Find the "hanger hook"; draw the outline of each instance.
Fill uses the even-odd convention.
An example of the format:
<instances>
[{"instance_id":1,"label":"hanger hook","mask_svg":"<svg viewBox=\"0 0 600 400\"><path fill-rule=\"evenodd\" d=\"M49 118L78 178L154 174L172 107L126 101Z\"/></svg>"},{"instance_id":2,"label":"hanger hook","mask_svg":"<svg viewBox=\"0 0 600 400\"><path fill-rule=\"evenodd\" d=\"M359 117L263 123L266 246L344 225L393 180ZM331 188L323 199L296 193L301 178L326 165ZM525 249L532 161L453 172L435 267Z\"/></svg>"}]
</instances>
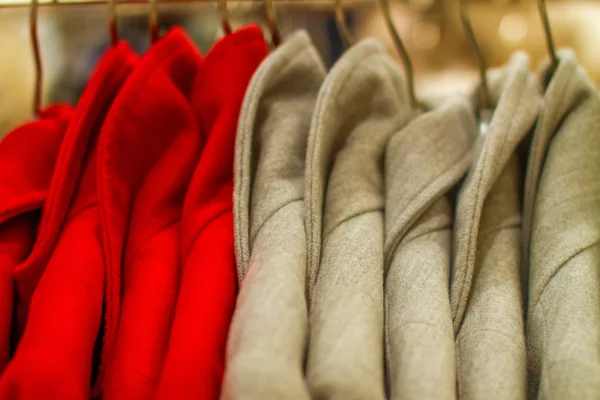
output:
<instances>
[{"instance_id":1,"label":"hanger hook","mask_svg":"<svg viewBox=\"0 0 600 400\"><path fill-rule=\"evenodd\" d=\"M31 0L30 11L30 39L31 41L34 59L35 75L34 93L33 104L33 109L34 115L39 115L41 108L42 89L43 77L43 71L39 41L38 32L38 0Z\"/></svg>"},{"instance_id":2,"label":"hanger hook","mask_svg":"<svg viewBox=\"0 0 600 400\"><path fill-rule=\"evenodd\" d=\"M335 5L335 19L338 31L343 45L346 50L351 46L352 41L350 31L347 25L345 20L345 16L342 4L342 0L336 0Z\"/></svg>"},{"instance_id":3,"label":"hanger hook","mask_svg":"<svg viewBox=\"0 0 600 400\"><path fill-rule=\"evenodd\" d=\"M221 20L222 29L226 35L230 35L232 32L232 27L229 20L229 16L227 6L227 0L218 0L217 5L219 12Z\"/></svg>"},{"instance_id":4,"label":"hanger hook","mask_svg":"<svg viewBox=\"0 0 600 400\"><path fill-rule=\"evenodd\" d=\"M278 46L281 41L281 35L278 23L275 9L273 0L264 0L265 2L264 4L265 8L266 18L271 34L272 41L274 46Z\"/></svg>"},{"instance_id":5,"label":"hanger hook","mask_svg":"<svg viewBox=\"0 0 600 400\"><path fill-rule=\"evenodd\" d=\"M154 44L159 38L159 28L158 17L157 4L158 0L150 0L149 28L150 40L151 44Z\"/></svg>"},{"instance_id":6,"label":"hanger hook","mask_svg":"<svg viewBox=\"0 0 600 400\"><path fill-rule=\"evenodd\" d=\"M417 109L419 105L415 92L415 85L414 72L411 60L407 50L393 22L389 0L380 0L382 8L384 19L387 26L388 30L392 37L395 46L401 57L402 62L404 66L408 82L409 98L413 109Z\"/></svg>"},{"instance_id":7,"label":"hanger hook","mask_svg":"<svg viewBox=\"0 0 600 400\"><path fill-rule=\"evenodd\" d=\"M552 73L557 68L559 61L553 37L545 0L537 0L537 6L539 14L543 27L544 32L546 39L548 50L551 58L552 66Z\"/></svg>"},{"instance_id":8,"label":"hanger hook","mask_svg":"<svg viewBox=\"0 0 600 400\"><path fill-rule=\"evenodd\" d=\"M117 26L116 21L116 0L109 0L109 17L108 22L109 28L109 32L111 44L114 48L118 43L119 39Z\"/></svg>"},{"instance_id":9,"label":"hanger hook","mask_svg":"<svg viewBox=\"0 0 600 400\"><path fill-rule=\"evenodd\" d=\"M466 35L476 55L478 62L480 79L481 83L482 108L487 108L491 107L491 101L490 94L486 72L487 68L487 63L484 55L477 41L474 31L463 2L465 0L458 0L459 4L461 21L465 30Z\"/></svg>"}]
</instances>

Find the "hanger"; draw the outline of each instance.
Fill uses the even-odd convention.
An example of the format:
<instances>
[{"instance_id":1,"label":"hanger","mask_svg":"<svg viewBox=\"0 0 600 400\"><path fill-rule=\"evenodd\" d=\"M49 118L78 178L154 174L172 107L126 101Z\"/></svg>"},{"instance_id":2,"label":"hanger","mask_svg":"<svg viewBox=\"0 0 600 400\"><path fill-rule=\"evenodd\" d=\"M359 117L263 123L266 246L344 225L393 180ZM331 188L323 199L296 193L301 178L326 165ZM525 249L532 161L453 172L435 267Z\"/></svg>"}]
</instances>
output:
<instances>
[{"instance_id":1,"label":"hanger","mask_svg":"<svg viewBox=\"0 0 600 400\"><path fill-rule=\"evenodd\" d=\"M491 101L490 94L486 72L487 68L487 63L483 53L478 43L468 15L462 0L459 0L459 4L461 21L465 30L466 36L475 52L478 62L481 87L481 109L487 109L491 108Z\"/></svg>"},{"instance_id":2,"label":"hanger","mask_svg":"<svg viewBox=\"0 0 600 400\"><path fill-rule=\"evenodd\" d=\"M336 0L335 5L335 18L336 24L344 49L348 49L351 46L352 42L350 31L346 23L345 18L344 11L342 5L342 0Z\"/></svg>"},{"instance_id":3,"label":"hanger","mask_svg":"<svg viewBox=\"0 0 600 400\"><path fill-rule=\"evenodd\" d=\"M159 39L159 26L158 19L157 4L158 0L150 0L149 26L150 43L153 44Z\"/></svg>"},{"instance_id":4,"label":"hanger","mask_svg":"<svg viewBox=\"0 0 600 400\"><path fill-rule=\"evenodd\" d=\"M119 39L118 35L118 31L116 21L116 0L109 0L108 5L109 3L109 15L108 22L109 32L111 44L113 47L117 46Z\"/></svg>"},{"instance_id":5,"label":"hanger","mask_svg":"<svg viewBox=\"0 0 600 400\"><path fill-rule=\"evenodd\" d=\"M229 18L227 7L227 0L218 0L217 5L219 12L221 20L221 24L223 31L226 35L230 35L232 32L232 27L230 23Z\"/></svg>"},{"instance_id":6,"label":"hanger","mask_svg":"<svg viewBox=\"0 0 600 400\"><path fill-rule=\"evenodd\" d=\"M400 55L407 76L408 84L409 97L412 109L419 109L419 104L415 92L415 88L414 71L410 57L393 22L390 7L389 0L380 0L381 5L384 18L386 24L395 46Z\"/></svg>"},{"instance_id":7,"label":"hanger","mask_svg":"<svg viewBox=\"0 0 600 400\"><path fill-rule=\"evenodd\" d=\"M281 35L277 19L274 5L272 0L264 0L264 4L266 16L266 19L271 35L272 42L274 46L278 46L281 41Z\"/></svg>"},{"instance_id":8,"label":"hanger","mask_svg":"<svg viewBox=\"0 0 600 400\"><path fill-rule=\"evenodd\" d=\"M545 0L537 0L537 6L545 35L549 54L551 59L551 67L547 79L549 80L558 66L559 62L559 57L558 57L553 37Z\"/></svg>"},{"instance_id":9,"label":"hanger","mask_svg":"<svg viewBox=\"0 0 600 400\"><path fill-rule=\"evenodd\" d=\"M30 11L30 38L32 46L34 59L35 75L34 93L33 102L33 109L34 115L40 116L42 96L43 70L41 56L38 33L38 0L31 0Z\"/></svg>"},{"instance_id":10,"label":"hanger","mask_svg":"<svg viewBox=\"0 0 600 400\"><path fill-rule=\"evenodd\" d=\"M264 4L266 15L266 19L271 35L271 39L274 45L277 46L281 43L281 36L278 24L273 2L272 0L264 0L266 4ZM232 27L229 19L229 15L227 9L227 0L218 0L217 4L221 20L221 25L224 32L227 36L232 33Z\"/></svg>"}]
</instances>

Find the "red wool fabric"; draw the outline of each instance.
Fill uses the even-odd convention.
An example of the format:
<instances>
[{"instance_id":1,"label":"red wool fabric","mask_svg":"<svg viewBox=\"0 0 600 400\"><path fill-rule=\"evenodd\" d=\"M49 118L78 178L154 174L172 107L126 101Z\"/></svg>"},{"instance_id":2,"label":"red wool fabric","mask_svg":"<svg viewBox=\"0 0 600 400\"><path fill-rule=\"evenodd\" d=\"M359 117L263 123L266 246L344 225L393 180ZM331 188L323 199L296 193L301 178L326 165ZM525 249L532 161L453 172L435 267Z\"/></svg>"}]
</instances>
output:
<instances>
[{"instance_id":1,"label":"red wool fabric","mask_svg":"<svg viewBox=\"0 0 600 400\"><path fill-rule=\"evenodd\" d=\"M65 105L56 105L47 108L40 113L40 120L23 125L10 132L0 143L0 374L4 369L10 357L13 315L16 295L13 272L16 267L27 258L34 244L42 208L45 202L60 145L72 114L72 107Z\"/></svg>"},{"instance_id":2,"label":"red wool fabric","mask_svg":"<svg viewBox=\"0 0 600 400\"><path fill-rule=\"evenodd\" d=\"M104 399L152 399L166 352L179 285L180 269L180 224L184 197L201 152L201 136L189 99L193 80L201 66L202 59L194 45L180 29L175 29L159 41L142 60L113 106L117 111L107 121L107 127L113 135L111 145L107 145L110 169L105 170L104 176L107 202L107 220L118 223L113 230L105 230L113 259L109 268L113 281L107 295L113 305L119 305L119 290L122 294L119 324L104 386ZM119 272L123 242L123 227L130 218L120 284ZM144 181L131 204L133 189L138 187L143 175ZM159 57L164 63L157 69L156 61Z\"/></svg>"},{"instance_id":3,"label":"red wool fabric","mask_svg":"<svg viewBox=\"0 0 600 400\"><path fill-rule=\"evenodd\" d=\"M184 202L182 221L182 272L181 283L167 356L157 393L157 399L218 399L224 367L225 350L229 325L235 303L237 278L234 253L232 204L234 148L237 123L242 101L251 76L269 51L258 26L249 26L221 39L207 55L203 68L194 83L192 102L201 131L206 135L204 148Z\"/></svg>"},{"instance_id":4,"label":"red wool fabric","mask_svg":"<svg viewBox=\"0 0 600 400\"><path fill-rule=\"evenodd\" d=\"M95 174L96 163L94 156L98 132L107 110L124 80L130 73L137 58L124 42L106 53L93 75L84 92L63 139L39 229L37 241L29 259L16 269L17 286L25 307L19 316L23 320L27 316L25 329L15 354L0 380L0 399L80 399L89 398L92 359L97 333L101 318L104 274L101 250L98 241L98 213Z\"/></svg>"},{"instance_id":5,"label":"red wool fabric","mask_svg":"<svg viewBox=\"0 0 600 400\"><path fill-rule=\"evenodd\" d=\"M131 70L135 57L127 44L123 43L117 47L108 51L103 57L81 97L78 105L65 134L59 152L39 227L37 239L29 258L15 269L19 299L17 314L17 322L19 334L23 332L32 295L44 271L53 250L77 185L81 176L89 146L92 129L98 124L97 120L114 96L115 87L118 87Z\"/></svg>"}]
</instances>

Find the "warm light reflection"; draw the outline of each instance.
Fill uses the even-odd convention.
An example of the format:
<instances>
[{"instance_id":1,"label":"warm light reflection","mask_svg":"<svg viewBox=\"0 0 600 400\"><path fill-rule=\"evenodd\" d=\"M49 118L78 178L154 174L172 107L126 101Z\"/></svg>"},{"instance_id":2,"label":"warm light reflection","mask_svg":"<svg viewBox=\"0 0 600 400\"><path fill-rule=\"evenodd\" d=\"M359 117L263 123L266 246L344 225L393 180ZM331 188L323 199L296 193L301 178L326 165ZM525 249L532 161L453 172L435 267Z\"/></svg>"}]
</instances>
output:
<instances>
[{"instance_id":1,"label":"warm light reflection","mask_svg":"<svg viewBox=\"0 0 600 400\"><path fill-rule=\"evenodd\" d=\"M438 25L434 23L427 21L418 21L414 26L412 30L412 39L415 46L421 49L426 50L432 49L438 45L440 41L440 29Z\"/></svg>"},{"instance_id":2,"label":"warm light reflection","mask_svg":"<svg viewBox=\"0 0 600 400\"><path fill-rule=\"evenodd\" d=\"M507 43L512 44L516 44L522 41L526 37L528 30L528 22L526 18L522 15L518 13L513 13L505 16L502 19L499 26L499 36L501 40Z\"/></svg>"}]
</instances>

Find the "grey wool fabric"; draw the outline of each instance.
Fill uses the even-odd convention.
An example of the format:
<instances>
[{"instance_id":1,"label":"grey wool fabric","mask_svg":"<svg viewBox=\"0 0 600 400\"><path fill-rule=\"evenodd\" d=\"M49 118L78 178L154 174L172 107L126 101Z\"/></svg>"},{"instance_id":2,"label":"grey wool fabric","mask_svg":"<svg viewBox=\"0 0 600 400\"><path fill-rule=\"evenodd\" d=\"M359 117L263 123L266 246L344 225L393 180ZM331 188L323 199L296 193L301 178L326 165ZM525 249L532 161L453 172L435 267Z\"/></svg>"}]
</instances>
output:
<instances>
[{"instance_id":1,"label":"grey wool fabric","mask_svg":"<svg viewBox=\"0 0 600 400\"><path fill-rule=\"evenodd\" d=\"M524 54L517 53L498 76L490 76L490 91L495 107L488 130L478 138L474 160L458 195L454 229L454 255L451 288L451 310L454 325L458 398L463 399L524 399L526 395L526 357L520 264L521 250L521 205L523 177L516 151L518 146L533 129L539 113L541 100L540 89L536 79L529 71L528 60Z\"/></svg>"},{"instance_id":2,"label":"grey wool fabric","mask_svg":"<svg viewBox=\"0 0 600 400\"><path fill-rule=\"evenodd\" d=\"M454 337L449 298L449 280L451 257L453 209L447 192L457 185L472 162L472 150L477 131L471 108L464 99L457 97L446 102L434 110L418 117L393 136L387 148L385 159L385 259L386 263L385 294L386 362L391 399L454 399L456 395Z\"/></svg>"},{"instance_id":3,"label":"grey wool fabric","mask_svg":"<svg viewBox=\"0 0 600 400\"><path fill-rule=\"evenodd\" d=\"M306 32L301 31L293 35L267 57L255 72L245 96L239 121L236 144L234 206L237 265L241 284L228 340L226 368L222 393L222 399L311 399L304 378L303 367L308 331L306 291L306 241L304 223L304 180L307 143L311 120L319 89L325 77L325 70L317 52Z\"/></svg>"},{"instance_id":4,"label":"grey wool fabric","mask_svg":"<svg viewBox=\"0 0 600 400\"><path fill-rule=\"evenodd\" d=\"M533 137L527 169L524 216L524 236L525 260L529 260L529 285L527 331L529 390L530 398L549 399L600 399L600 137L600 101L595 88L571 52L564 51L559 54L560 62L546 90L539 120Z\"/></svg>"},{"instance_id":5,"label":"grey wool fabric","mask_svg":"<svg viewBox=\"0 0 600 400\"><path fill-rule=\"evenodd\" d=\"M385 398L384 371L384 315L383 296L384 186L383 165L385 148L391 136L406 124L411 115L400 68L376 40L367 39L350 48L337 62L328 75L319 93L308 142L305 199L307 206L308 277L310 309L310 330L306 375L313 399L359 399L376 400Z\"/></svg>"}]
</instances>

